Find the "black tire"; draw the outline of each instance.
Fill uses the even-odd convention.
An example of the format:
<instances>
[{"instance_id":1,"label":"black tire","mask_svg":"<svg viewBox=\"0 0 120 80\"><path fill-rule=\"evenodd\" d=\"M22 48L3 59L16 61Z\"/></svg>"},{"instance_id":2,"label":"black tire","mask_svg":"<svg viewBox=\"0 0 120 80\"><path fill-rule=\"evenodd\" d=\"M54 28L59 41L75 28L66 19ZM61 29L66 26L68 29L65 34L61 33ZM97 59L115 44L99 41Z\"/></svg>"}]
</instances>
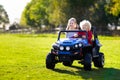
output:
<instances>
[{"instance_id":1,"label":"black tire","mask_svg":"<svg viewBox=\"0 0 120 80\"><path fill-rule=\"evenodd\" d=\"M99 53L99 57L98 57L94 59L93 58L94 65L95 67L102 68L104 67L104 61L105 63L104 54L103 53Z\"/></svg>"},{"instance_id":2,"label":"black tire","mask_svg":"<svg viewBox=\"0 0 120 80\"><path fill-rule=\"evenodd\" d=\"M90 53L87 53L84 58L84 70L89 71L91 70L92 56Z\"/></svg>"},{"instance_id":3,"label":"black tire","mask_svg":"<svg viewBox=\"0 0 120 80\"><path fill-rule=\"evenodd\" d=\"M72 60L70 61L64 61L63 64L65 66L72 66L73 61Z\"/></svg>"},{"instance_id":4,"label":"black tire","mask_svg":"<svg viewBox=\"0 0 120 80\"><path fill-rule=\"evenodd\" d=\"M50 69L54 69L55 67L55 55L50 53L49 53L46 58L46 68Z\"/></svg>"}]
</instances>

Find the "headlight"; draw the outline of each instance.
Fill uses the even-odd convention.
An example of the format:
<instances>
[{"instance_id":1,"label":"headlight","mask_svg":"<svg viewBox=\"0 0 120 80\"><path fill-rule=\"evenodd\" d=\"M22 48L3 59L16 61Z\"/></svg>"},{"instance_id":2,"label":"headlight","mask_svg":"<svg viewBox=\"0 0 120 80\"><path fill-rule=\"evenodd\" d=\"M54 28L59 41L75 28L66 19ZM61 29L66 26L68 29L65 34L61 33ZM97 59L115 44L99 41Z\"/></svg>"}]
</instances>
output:
<instances>
[{"instance_id":1,"label":"headlight","mask_svg":"<svg viewBox=\"0 0 120 80\"><path fill-rule=\"evenodd\" d=\"M81 45L83 44L79 43L79 47L83 46Z\"/></svg>"},{"instance_id":2,"label":"headlight","mask_svg":"<svg viewBox=\"0 0 120 80\"><path fill-rule=\"evenodd\" d=\"M68 47L67 45L66 50L69 51L70 49L69 45Z\"/></svg>"},{"instance_id":3,"label":"headlight","mask_svg":"<svg viewBox=\"0 0 120 80\"><path fill-rule=\"evenodd\" d=\"M76 43L75 48L78 48L78 45Z\"/></svg>"},{"instance_id":4,"label":"headlight","mask_svg":"<svg viewBox=\"0 0 120 80\"><path fill-rule=\"evenodd\" d=\"M64 50L64 47L62 46L60 46L60 50Z\"/></svg>"}]
</instances>

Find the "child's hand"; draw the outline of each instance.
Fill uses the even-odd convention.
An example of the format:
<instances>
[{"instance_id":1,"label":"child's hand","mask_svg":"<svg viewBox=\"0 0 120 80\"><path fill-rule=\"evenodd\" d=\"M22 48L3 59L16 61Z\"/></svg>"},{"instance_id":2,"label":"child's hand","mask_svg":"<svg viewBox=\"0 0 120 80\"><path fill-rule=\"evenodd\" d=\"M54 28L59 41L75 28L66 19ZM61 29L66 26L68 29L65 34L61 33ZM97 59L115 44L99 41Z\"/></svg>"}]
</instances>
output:
<instances>
[{"instance_id":1,"label":"child's hand","mask_svg":"<svg viewBox=\"0 0 120 80\"><path fill-rule=\"evenodd\" d=\"M74 37L78 37L78 34L74 34Z\"/></svg>"},{"instance_id":2,"label":"child's hand","mask_svg":"<svg viewBox=\"0 0 120 80\"><path fill-rule=\"evenodd\" d=\"M86 36L84 35L82 35L82 38L86 38Z\"/></svg>"}]
</instances>

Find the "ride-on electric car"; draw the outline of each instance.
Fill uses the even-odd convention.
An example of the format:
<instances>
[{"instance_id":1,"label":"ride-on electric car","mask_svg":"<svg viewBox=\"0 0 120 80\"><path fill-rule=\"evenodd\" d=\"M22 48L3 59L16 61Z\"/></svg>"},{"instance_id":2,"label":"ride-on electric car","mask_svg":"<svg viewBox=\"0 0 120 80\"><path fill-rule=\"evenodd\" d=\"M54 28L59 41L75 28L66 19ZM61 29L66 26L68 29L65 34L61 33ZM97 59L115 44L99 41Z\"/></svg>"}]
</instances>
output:
<instances>
[{"instance_id":1,"label":"ride-on electric car","mask_svg":"<svg viewBox=\"0 0 120 80\"><path fill-rule=\"evenodd\" d=\"M94 37L92 41L92 44L89 44L88 41L88 36L86 31L76 30L78 31L69 31L63 30L59 32L57 41L52 45L52 49L51 50L46 57L46 68L50 69L54 69L56 64L60 62L64 65L67 66L72 66L72 64L74 60L78 60L78 63L81 63L83 66L85 70L91 70L92 64L93 61L95 67L102 68L104 67L104 54L101 52L99 52L100 50L101 45L98 39L96 32L93 29L93 35ZM68 38L64 37L63 35L67 33L71 33L73 32L82 32L86 33L86 38L81 38L83 37L79 36L75 38L76 37L72 38L74 37Z\"/></svg>"}]
</instances>

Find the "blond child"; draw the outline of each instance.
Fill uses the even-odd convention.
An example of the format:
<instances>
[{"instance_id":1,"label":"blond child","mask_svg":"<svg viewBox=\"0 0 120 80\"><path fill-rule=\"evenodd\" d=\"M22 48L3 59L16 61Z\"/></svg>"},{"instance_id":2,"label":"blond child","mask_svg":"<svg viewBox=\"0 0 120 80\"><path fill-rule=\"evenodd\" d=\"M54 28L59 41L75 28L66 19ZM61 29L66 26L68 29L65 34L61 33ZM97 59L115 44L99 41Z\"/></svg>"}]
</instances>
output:
<instances>
[{"instance_id":1,"label":"blond child","mask_svg":"<svg viewBox=\"0 0 120 80\"><path fill-rule=\"evenodd\" d=\"M91 45L92 43L92 36L91 25L90 21L86 20L82 20L84 21L81 21L79 25L81 29L82 30L87 31L88 37L88 41ZM82 35L83 38L86 38L85 34L86 36L86 34L82 32L78 32L77 36Z\"/></svg>"},{"instance_id":2,"label":"blond child","mask_svg":"<svg viewBox=\"0 0 120 80\"><path fill-rule=\"evenodd\" d=\"M67 27L66 30L79 30L79 27L75 18L70 18L68 21ZM73 37L76 32L67 32L66 35L67 38Z\"/></svg>"}]
</instances>

